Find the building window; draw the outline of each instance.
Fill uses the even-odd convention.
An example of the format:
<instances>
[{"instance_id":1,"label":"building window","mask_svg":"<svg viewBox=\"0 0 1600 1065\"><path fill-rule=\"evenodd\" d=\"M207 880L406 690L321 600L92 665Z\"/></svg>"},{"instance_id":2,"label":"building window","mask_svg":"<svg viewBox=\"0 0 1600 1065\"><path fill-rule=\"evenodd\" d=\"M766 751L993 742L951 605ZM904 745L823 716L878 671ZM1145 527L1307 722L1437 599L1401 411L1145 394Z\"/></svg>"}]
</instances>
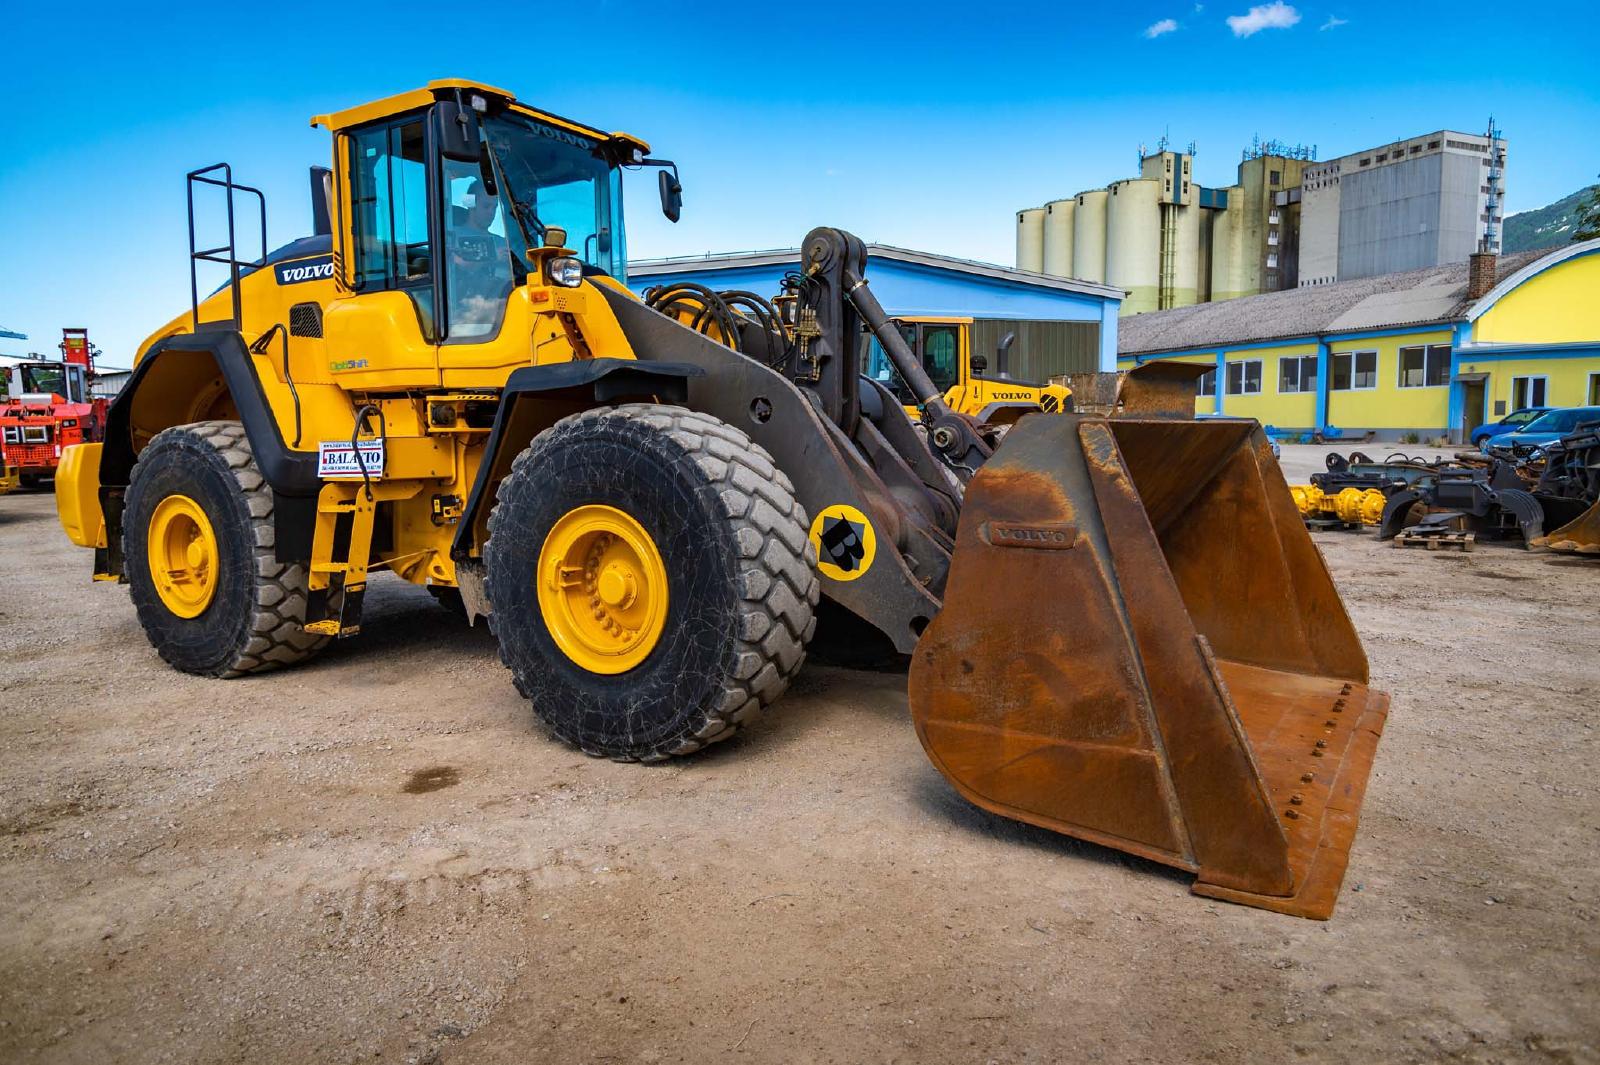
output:
<instances>
[{"instance_id":1,"label":"building window","mask_svg":"<svg viewBox=\"0 0 1600 1065\"><path fill-rule=\"evenodd\" d=\"M1261 393L1262 360L1258 359L1227 363L1227 383L1226 394L1231 395L1257 394Z\"/></svg>"},{"instance_id":2,"label":"building window","mask_svg":"<svg viewBox=\"0 0 1600 1065\"><path fill-rule=\"evenodd\" d=\"M1404 346L1399 349L1399 364L1398 385L1403 388L1444 386L1449 381L1450 345Z\"/></svg>"},{"instance_id":3,"label":"building window","mask_svg":"<svg viewBox=\"0 0 1600 1065\"><path fill-rule=\"evenodd\" d=\"M1590 373L1588 380L1588 395L1587 402L1589 405L1600 406L1600 373Z\"/></svg>"},{"instance_id":4,"label":"building window","mask_svg":"<svg viewBox=\"0 0 1600 1065\"><path fill-rule=\"evenodd\" d=\"M1216 388L1216 369L1210 369L1196 380L1196 393L1197 397L1214 396Z\"/></svg>"},{"instance_id":5,"label":"building window","mask_svg":"<svg viewBox=\"0 0 1600 1065\"><path fill-rule=\"evenodd\" d=\"M1278 256L1276 252L1270 252L1267 257L1267 269L1276 269L1278 266Z\"/></svg>"},{"instance_id":6,"label":"building window","mask_svg":"<svg viewBox=\"0 0 1600 1065\"><path fill-rule=\"evenodd\" d=\"M1330 357L1331 369L1331 389L1336 391L1374 389L1377 381L1377 351L1358 351L1352 352L1335 353Z\"/></svg>"},{"instance_id":7,"label":"building window","mask_svg":"<svg viewBox=\"0 0 1600 1065\"><path fill-rule=\"evenodd\" d=\"M1316 387L1317 356L1288 356L1279 358L1280 378L1278 392L1283 393L1291 393L1314 392Z\"/></svg>"},{"instance_id":8,"label":"building window","mask_svg":"<svg viewBox=\"0 0 1600 1065\"><path fill-rule=\"evenodd\" d=\"M1271 170L1269 173L1269 183L1273 186L1278 186L1281 182L1281 172L1277 170Z\"/></svg>"},{"instance_id":9,"label":"building window","mask_svg":"<svg viewBox=\"0 0 1600 1065\"><path fill-rule=\"evenodd\" d=\"M1269 246L1277 246L1279 243L1279 237L1277 229L1270 229L1268 236L1268 242Z\"/></svg>"},{"instance_id":10,"label":"building window","mask_svg":"<svg viewBox=\"0 0 1600 1065\"><path fill-rule=\"evenodd\" d=\"M1280 223L1280 216L1278 210L1274 207L1269 213L1268 220L1269 224L1276 225Z\"/></svg>"},{"instance_id":11,"label":"building window","mask_svg":"<svg viewBox=\"0 0 1600 1065\"><path fill-rule=\"evenodd\" d=\"M1547 377L1542 376L1520 376L1512 378L1512 407L1513 411L1529 407L1541 407L1547 405Z\"/></svg>"}]
</instances>

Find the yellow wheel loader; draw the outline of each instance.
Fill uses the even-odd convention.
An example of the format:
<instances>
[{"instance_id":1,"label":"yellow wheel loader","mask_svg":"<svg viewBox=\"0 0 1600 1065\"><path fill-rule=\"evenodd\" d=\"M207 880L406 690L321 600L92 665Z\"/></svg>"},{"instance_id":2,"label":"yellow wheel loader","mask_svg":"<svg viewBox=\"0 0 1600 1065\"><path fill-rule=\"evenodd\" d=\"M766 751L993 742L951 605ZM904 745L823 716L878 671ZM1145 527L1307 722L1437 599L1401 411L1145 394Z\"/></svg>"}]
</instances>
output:
<instances>
[{"instance_id":1,"label":"yellow wheel loader","mask_svg":"<svg viewBox=\"0 0 1600 1065\"><path fill-rule=\"evenodd\" d=\"M992 365L987 355L974 349L974 318L938 316L898 316L891 321L950 409L986 425L1008 425L1033 412L1059 413L1072 411L1071 390L1060 384L1039 384L1010 378L1008 361L1016 333L1007 333L1000 339ZM895 394L914 419L919 415L917 399L897 371L882 343L869 333L866 374Z\"/></svg>"},{"instance_id":2,"label":"yellow wheel loader","mask_svg":"<svg viewBox=\"0 0 1600 1065\"><path fill-rule=\"evenodd\" d=\"M593 755L650 761L687 753L728 736L780 696L803 663L822 597L909 654L912 721L931 759L964 795L986 809L1193 871L1201 893L1311 917L1332 912L1388 700L1368 687L1366 658L1322 561L1301 524L1259 426L1191 421L1193 381L1160 363L1127 379L1118 417L1026 416L995 450L993 429L952 409L871 292L862 242L828 227L805 237L802 268L768 311L722 296L696 329L625 290L624 172L655 169L664 212L675 221L683 202L676 168L637 139L545 113L485 84L445 81L316 120L333 134L333 167L313 172L314 236L247 260L237 238L266 232L264 199L221 164L189 174L189 191L226 202L227 243L191 242L192 308L152 336L109 414L105 443L70 448L57 475L58 514L70 538L95 551L95 577L125 582L150 643L177 670L226 678L292 664L358 629L369 575L384 569L489 620L512 680L553 735ZM878 341L916 402L916 417L863 369L867 334ZM202 300L193 264L225 265L229 282Z\"/></svg>"}]
</instances>

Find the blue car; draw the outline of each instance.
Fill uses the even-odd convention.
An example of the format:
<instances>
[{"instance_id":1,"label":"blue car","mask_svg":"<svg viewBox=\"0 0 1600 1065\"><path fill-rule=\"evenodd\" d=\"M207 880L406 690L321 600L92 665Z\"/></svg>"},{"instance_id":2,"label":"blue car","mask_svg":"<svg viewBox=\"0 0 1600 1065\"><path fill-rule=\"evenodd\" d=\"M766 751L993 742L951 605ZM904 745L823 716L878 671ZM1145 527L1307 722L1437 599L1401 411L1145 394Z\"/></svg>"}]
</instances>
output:
<instances>
[{"instance_id":1,"label":"blue car","mask_svg":"<svg viewBox=\"0 0 1600 1065\"><path fill-rule=\"evenodd\" d=\"M1519 430L1543 414L1555 408L1545 406L1518 408L1497 422L1481 425L1471 431L1470 437L1471 445L1482 447L1489 438Z\"/></svg>"},{"instance_id":2,"label":"blue car","mask_svg":"<svg viewBox=\"0 0 1600 1065\"><path fill-rule=\"evenodd\" d=\"M1587 406L1552 410L1540 416L1519 430L1491 437L1484 443L1484 449L1541 446L1554 442L1576 430L1581 426L1591 424L1600 424L1600 406Z\"/></svg>"}]
</instances>

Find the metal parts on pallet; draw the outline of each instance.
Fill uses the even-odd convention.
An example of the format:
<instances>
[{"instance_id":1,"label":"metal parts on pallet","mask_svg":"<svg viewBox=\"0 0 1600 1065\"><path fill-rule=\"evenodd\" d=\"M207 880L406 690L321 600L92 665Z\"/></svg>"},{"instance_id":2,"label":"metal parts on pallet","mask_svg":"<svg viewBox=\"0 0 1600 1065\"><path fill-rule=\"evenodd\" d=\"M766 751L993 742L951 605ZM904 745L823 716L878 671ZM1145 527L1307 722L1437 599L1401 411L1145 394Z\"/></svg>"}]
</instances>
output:
<instances>
[{"instance_id":1,"label":"metal parts on pallet","mask_svg":"<svg viewBox=\"0 0 1600 1065\"><path fill-rule=\"evenodd\" d=\"M1401 489L1389 495L1379 527L1380 539L1391 539L1402 532L1424 536L1445 533L1472 533L1475 538L1504 539L1520 535L1526 544L1543 534L1544 511L1533 494L1521 487L1523 481L1505 465L1497 463L1488 469L1441 469L1430 479L1420 479L1410 487Z\"/></svg>"}]
</instances>

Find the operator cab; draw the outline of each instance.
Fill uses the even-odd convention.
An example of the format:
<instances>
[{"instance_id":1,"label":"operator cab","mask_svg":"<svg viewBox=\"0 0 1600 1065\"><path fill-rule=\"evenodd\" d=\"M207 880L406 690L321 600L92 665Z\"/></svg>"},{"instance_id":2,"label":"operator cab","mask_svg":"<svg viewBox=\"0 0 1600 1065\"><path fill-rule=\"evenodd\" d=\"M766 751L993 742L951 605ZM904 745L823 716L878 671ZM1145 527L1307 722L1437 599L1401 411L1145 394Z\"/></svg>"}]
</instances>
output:
<instances>
[{"instance_id":1,"label":"operator cab","mask_svg":"<svg viewBox=\"0 0 1600 1065\"><path fill-rule=\"evenodd\" d=\"M525 107L503 92L466 82L446 81L375 104L312 120L334 131L342 183L349 219L341 223L341 240L351 240L347 280L356 294L394 290L411 298L424 339L429 343L482 342L498 335L510 294L550 257L534 254L538 249L562 247L579 263L570 284L596 274L625 279L627 258L623 219L622 170L652 166L672 169L661 181L663 212L675 221L682 194L672 162L645 158L649 146L623 133L609 134Z\"/></svg>"},{"instance_id":2,"label":"operator cab","mask_svg":"<svg viewBox=\"0 0 1600 1065\"><path fill-rule=\"evenodd\" d=\"M940 393L946 393L961 383L959 363L960 344L959 325L941 323L907 322L896 319L894 324ZM918 402L901 378L877 337L864 327L868 344L866 376L889 388L904 405L913 406Z\"/></svg>"},{"instance_id":3,"label":"operator cab","mask_svg":"<svg viewBox=\"0 0 1600 1065\"><path fill-rule=\"evenodd\" d=\"M55 402L49 397L56 396L69 403L88 403L87 371L83 366L70 363L40 361L14 364L10 371L9 392L12 399L20 400L30 396L33 403Z\"/></svg>"}]
</instances>

